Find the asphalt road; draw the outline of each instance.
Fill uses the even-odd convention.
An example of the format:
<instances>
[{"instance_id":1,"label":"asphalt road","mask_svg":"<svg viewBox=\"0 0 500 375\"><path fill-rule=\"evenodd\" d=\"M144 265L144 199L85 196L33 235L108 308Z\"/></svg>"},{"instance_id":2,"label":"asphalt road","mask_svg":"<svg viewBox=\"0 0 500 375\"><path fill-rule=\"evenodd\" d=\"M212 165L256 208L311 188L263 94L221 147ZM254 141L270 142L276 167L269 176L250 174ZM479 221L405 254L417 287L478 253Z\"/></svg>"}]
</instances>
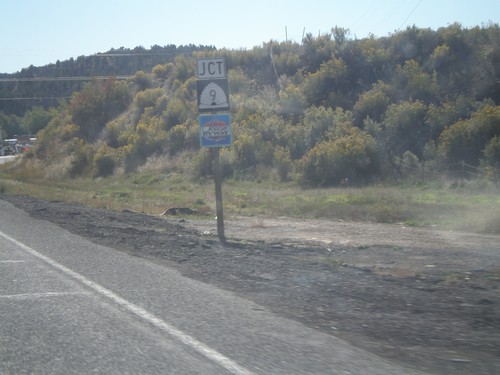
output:
<instances>
[{"instance_id":1,"label":"asphalt road","mask_svg":"<svg viewBox=\"0 0 500 375\"><path fill-rule=\"evenodd\" d=\"M0 374L261 374L352 374L359 375L421 374L354 347L342 340L275 315L261 306L209 285L182 276L175 270L92 243L47 222L36 220L6 202L0 200Z\"/></svg>"}]
</instances>

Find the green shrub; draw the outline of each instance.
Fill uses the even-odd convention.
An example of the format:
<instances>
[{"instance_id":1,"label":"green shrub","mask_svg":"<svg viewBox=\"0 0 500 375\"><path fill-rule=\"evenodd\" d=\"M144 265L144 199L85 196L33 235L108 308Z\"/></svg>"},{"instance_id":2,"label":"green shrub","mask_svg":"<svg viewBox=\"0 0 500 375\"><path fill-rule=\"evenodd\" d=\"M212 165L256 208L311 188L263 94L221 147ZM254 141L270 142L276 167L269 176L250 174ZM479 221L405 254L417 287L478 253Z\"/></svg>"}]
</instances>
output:
<instances>
[{"instance_id":1,"label":"green shrub","mask_svg":"<svg viewBox=\"0 0 500 375\"><path fill-rule=\"evenodd\" d=\"M288 181L289 177L289 173L291 172L292 168L292 162L289 150L285 148L281 147L276 150L274 154L274 164L278 172L279 179L283 182Z\"/></svg>"},{"instance_id":2,"label":"green shrub","mask_svg":"<svg viewBox=\"0 0 500 375\"><path fill-rule=\"evenodd\" d=\"M67 173L71 178L84 175L92 159L92 151L90 147L82 140L78 138L74 138L68 148L71 152L70 153L70 159L69 165L67 171Z\"/></svg>"},{"instance_id":3,"label":"green shrub","mask_svg":"<svg viewBox=\"0 0 500 375\"><path fill-rule=\"evenodd\" d=\"M159 88L149 88L137 94L134 99L134 103L137 109L138 113L142 114L147 107L154 107L160 98L165 95L164 89Z\"/></svg>"},{"instance_id":4,"label":"green shrub","mask_svg":"<svg viewBox=\"0 0 500 375\"><path fill-rule=\"evenodd\" d=\"M168 150L170 155L172 156L184 149L186 137L187 137L188 127L184 124L180 125L175 125L168 133Z\"/></svg>"},{"instance_id":5,"label":"green shrub","mask_svg":"<svg viewBox=\"0 0 500 375\"><path fill-rule=\"evenodd\" d=\"M300 180L302 185L319 186L332 186L350 184L358 185L365 183L376 170L373 166L374 144L373 138L366 133L356 128L346 128L346 135L340 137L333 140L321 142L309 151L299 162L299 169L301 176Z\"/></svg>"},{"instance_id":6,"label":"green shrub","mask_svg":"<svg viewBox=\"0 0 500 375\"><path fill-rule=\"evenodd\" d=\"M134 83L138 86L140 90L144 90L151 87L153 83L151 76L147 74L143 71L137 71L132 79Z\"/></svg>"},{"instance_id":7,"label":"green shrub","mask_svg":"<svg viewBox=\"0 0 500 375\"><path fill-rule=\"evenodd\" d=\"M92 175L95 179L95 177L105 177L113 174L116 164L116 159L111 148L104 146L97 150L97 151L94 155L93 160Z\"/></svg>"},{"instance_id":8,"label":"green shrub","mask_svg":"<svg viewBox=\"0 0 500 375\"><path fill-rule=\"evenodd\" d=\"M213 175L213 164L211 154L208 149L200 149L194 156L192 159L192 170L191 174L194 179L197 180L201 179L205 179L209 176Z\"/></svg>"},{"instance_id":9,"label":"green shrub","mask_svg":"<svg viewBox=\"0 0 500 375\"><path fill-rule=\"evenodd\" d=\"M169 63L170 64L160 64L155 66L152 70L153 74L158 78L163 79L167 78L171 73L173 69L173 64Z\"/></svg>"},{"instance_id":10,"label":"green shrub","mask_svg":"<svg viewBox=\"0 0 500 375\"><path fill-rule=\"evenodd\" d=\"M235 163L235 169L243 173L255 170L257 163L256 144L260 142L260 139L256 139L249 135L241 135L238 139L234 141L232 149L233 151Z\"/></svg>"}]
</instances>

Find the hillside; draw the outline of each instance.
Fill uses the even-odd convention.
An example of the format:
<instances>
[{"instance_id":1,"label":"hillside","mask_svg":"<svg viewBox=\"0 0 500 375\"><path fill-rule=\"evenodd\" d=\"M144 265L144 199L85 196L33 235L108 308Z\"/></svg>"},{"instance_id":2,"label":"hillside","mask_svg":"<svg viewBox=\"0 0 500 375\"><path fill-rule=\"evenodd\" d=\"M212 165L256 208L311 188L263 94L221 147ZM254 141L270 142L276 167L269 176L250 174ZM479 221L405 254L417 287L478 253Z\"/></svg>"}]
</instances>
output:
<instances>
[{"instance_id":1,"label":"hillside","mask_svg":"<svg viewBox=\"0 0 500 375\"><path fill-rule=\"evenodd\" d=\"M39 105L46 107L57 105L59 99L68 99L73 92L81 89L84 83L90 81L92 77L129 76L140 70L151 71L153 67L159 64L165 64L174 60L177 55L191 55L194 51L203 50L210 50L215 48L208 46L177 46L173 45L161 46L156 45L148 49L141 46L131 49L123 47L88 56L81 56L64 61L60 61L41 67L30 66L14 74L0 74L0 111L6 114L13 114L21 116L34 105ZM43 98L35 100L1 100L3 98Z\"/></svg>"},{"instance_id":2,"label":"hillside","mask_svg":"<svg viewBox=\"0 0 500 375\"><path fill-rule=\"evenodd\" d=\"M229 70L230 102L234 134L232 147L222 150L222 161L225 175L243 178L273 174L282 181L293 180L304 186L360 185L402 178L422 179L445 174L457 180L480 176L498 182L500 158L500 67L500 30L497 24L467 29L455 24L435 31L413 27L384 38L351 39L348 30L335 27L329 33L317 36L306 35L301 44L289 42L269 42L249 50L220 50L193 46L189 52L173 47L168 60L151 50L136 55L145 57L145 62L135 63L130 58L123 71L115 64L107 65L116 50L99 57L81 58L89 66L83 71L71 70L72 75L113 75L134 73L127 79L92 80L73 93L54 88L50 96L71 96L51 109L36 106L19 117L8 113L0 114L0 126L7 135L25 132L38 133L37 144L22 161L22 166L43 178L87 176L100 177L133 171L152 158L162 156L165 170L179 169L195 178L205 178L212 174L209 153L199 147L195 63L197 57L224 56ZM34 75L35 67L18 74Z\"/></svg>"}]
</instances>

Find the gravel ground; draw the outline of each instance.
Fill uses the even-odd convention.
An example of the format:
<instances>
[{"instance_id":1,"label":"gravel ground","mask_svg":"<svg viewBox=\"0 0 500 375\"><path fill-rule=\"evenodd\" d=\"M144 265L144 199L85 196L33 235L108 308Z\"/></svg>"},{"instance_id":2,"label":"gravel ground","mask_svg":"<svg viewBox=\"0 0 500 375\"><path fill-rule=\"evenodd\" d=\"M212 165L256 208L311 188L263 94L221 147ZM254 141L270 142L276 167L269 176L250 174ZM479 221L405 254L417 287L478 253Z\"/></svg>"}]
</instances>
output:
<instances>
[{"instance_id":1,"label":"gravel ground","mask_svg":"<svg viewBox=\"0 0 500 375\"><path fill-rule=\"evenodd\" d=\"M114 212L54 201L42 201L20 196L0 196L39 219L47 220L98 243L177 269L185 275L214 285L256 302L278 314L298 321L317 330L343 338L360 347L393 361L434 374L500 374L500 236L440 231L391 225L277 218L259 218L229 217L225 223L227 241L224 245L217 240L215 220L192 220L188 218L152 216L130 211Z\"/></svg>"}]
</instances>

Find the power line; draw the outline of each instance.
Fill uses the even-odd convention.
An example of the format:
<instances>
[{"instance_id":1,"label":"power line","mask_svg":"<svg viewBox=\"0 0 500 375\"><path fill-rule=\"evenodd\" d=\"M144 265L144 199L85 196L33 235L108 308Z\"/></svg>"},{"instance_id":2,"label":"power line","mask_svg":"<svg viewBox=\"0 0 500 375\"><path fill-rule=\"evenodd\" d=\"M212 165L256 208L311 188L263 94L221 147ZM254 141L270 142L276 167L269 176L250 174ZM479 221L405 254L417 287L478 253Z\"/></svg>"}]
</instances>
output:
<instances>
[{"instance_id":1,"label":"power line","mask_svg":"<svg viewBox=\"0 0 500 375\"><path fill-rule=\"evenodd\" d=\"M131 75L123 75L119 76L84 76L62 77L41 77L19 78L0 78L0 82L34 82L65 81L81 81L104 80L114 79L119 80L125 80L134 77Z\"/></svg>"},{"instance_id":2,"label":"power line","mask_svg":"<svg viewBox=\"0 0 500 375\"><path fill-rule=\"evenodd\" d=\"M99 53L87 56L85 57L117 57L144 56L161 56L182 55L189 55L192 53L190 52L169 52L147 53L122 53L116 52L118 53Z\"/></svg>"},{"instance_id":3,"label":"power line","mask_svg":"<svg viewBox=\"0 0 500 375\"><path fill-rule=\"evenodd\" d=\"M124 80L128 79L134 76L128 75L123 75L121 76L84 76L62 77L42 77L20 78L0 78L0 82L16 82L14 83L23 82L54 82L77 81L107 80L113 79L120 80ZM45 97L0 97L0 101L26 101L49 100L68 99L72 96L47 96Z\"/></svg>"},{"instance_id":4,"label":"power line","mask_svg":"<svg viewBox=\"0 0 500 375\"><path fill-rule=\"evenodd\" d=\"M53 99L51 100L62 99L68 99L72 97L68 96L64 96L58 97L59 96L55 96L51 97L12 97L0 98L0 101L12 101L31 100L46 100Z\"/></svg>"},{"instance_id":5,"label":"power line","mask_svg":"<svg viewBox=\"0 0 500 375\"><path fill-rule=\"evenodd\" d=\"M419 6L423 0L419 0L415 6L411 11L409 14L401 24L398 28L397 30L400 30L402 26L406 23L411 16Z\"/></svg>"}]
</instances>

